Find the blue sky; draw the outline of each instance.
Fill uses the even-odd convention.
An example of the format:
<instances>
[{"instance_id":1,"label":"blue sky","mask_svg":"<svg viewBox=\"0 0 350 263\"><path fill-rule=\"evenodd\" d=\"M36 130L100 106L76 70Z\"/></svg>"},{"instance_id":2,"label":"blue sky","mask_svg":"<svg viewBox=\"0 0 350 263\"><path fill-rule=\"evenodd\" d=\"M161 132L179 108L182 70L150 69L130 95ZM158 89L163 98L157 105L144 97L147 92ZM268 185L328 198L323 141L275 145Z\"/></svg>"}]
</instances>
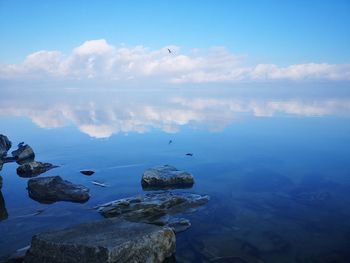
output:
<instances>
[{"instance_id":1,"label":"blue sky","mask_svg":"<svg viewBox=\"0 0 350 263\"><path fill-rule=\"evenodd\" d=\"M188 49L216 46L224 46L233 53L243 55L253 61L286 64L311 62L348 63L350 59L350 1L328 0L316 1L246 1L146 1L97 1L62 0L58 1L0 0L0 30L1 36L0 63L20 62L26 55L39 50L58 50L67 52L87 40L102 38L113 44L142 45L155 49L172 44Z\"/></svg>"}]
</instances>

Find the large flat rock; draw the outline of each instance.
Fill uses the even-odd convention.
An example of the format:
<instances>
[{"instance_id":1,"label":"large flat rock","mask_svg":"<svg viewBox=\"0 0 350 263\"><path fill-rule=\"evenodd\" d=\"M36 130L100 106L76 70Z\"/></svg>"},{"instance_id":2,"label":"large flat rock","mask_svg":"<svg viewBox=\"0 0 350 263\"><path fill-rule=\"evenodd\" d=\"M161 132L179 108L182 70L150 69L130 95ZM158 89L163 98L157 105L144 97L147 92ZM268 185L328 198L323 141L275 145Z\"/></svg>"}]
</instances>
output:
<instances>
[{"instance_id":1,"label":"large flat rock","mask_svg":"<svg viewBox=\"0 0 350 263\"><path fill-rule=\"evenodd\" d=\"M175 252L176 244L176 240L175 235L170 228L141 223L130 222L118 219L106 219L101 221L80 225L62 230L38 234L32 238L31 246L25 257L24 263L50 262L51 263L65 263L86 262L84 263L125 262L163 262L166 258L171 256Z\"/></svg>"},{"instance_id":2,"label":"large flat rock","mask_svg":"<svg viewBox=\"0 0 350 263\"><path fill-rule=\"evenodd\" d=\"M182 171L170 165L162 165L158 166L146 170L143 174L141 181L142 187L147 190L148 189L152 190L163 189L184 188L188 188L192 187L194 183L193 175L185 171Z\"/></svg>"},{"instance_id":3,"label":"large flat rock","mask_svg":"<svg viewBox=\"0 0 350 263\"><path fill-rule=\"evenodd\" d=\"M188 219L173 217L174 215L197 210L195 209L205 204L209 201L209 196L189 193L174 193L165 191L163 192L150 193L143 196L138 196L120 199L116 200L97 206L98 211L106 218L117 217L125 219L129 221L137 222L141 222L158 225L163 225L171 227L176 232L181 232L192 226Z\"/></svg>"}]
</instances>

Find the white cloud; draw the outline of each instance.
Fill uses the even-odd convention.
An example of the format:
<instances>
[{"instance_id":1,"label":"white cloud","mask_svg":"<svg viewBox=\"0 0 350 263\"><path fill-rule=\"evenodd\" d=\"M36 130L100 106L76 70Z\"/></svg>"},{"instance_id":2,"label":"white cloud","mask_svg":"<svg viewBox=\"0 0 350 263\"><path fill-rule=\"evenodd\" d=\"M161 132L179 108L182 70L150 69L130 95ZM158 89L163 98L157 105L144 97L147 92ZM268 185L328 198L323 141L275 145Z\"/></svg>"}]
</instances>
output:
<instances>
[{"instance_id":1,"label":"white cloud","mask_svg":"<svg viewBox=\"0 0 350 263\"><path fill-rule=\"evenodd\" d=\"M244 65L242 58L231 53L223 47L212 48L207 51L194 50L188 54L183 54L178 46L170 46L157 50L151 50L142 46L130 47L116 47L107 43L105 39L87 41L66 55L58 51L41 51L28 55L21 64L9 64L0 66L0 79L26 79L31 78L40 79L61 79L66 80L101 79L105 81L131 80L136 79L157 81L169 83L221 83L247 81L291 80L295 81L310 80L326 80L330 81L337 80L350 81L350 64L341 64L313 63L299 64L283 67L273 64ZM168 48L172 50L172 54L168 54Z\"/></svg>"}]
</instances>

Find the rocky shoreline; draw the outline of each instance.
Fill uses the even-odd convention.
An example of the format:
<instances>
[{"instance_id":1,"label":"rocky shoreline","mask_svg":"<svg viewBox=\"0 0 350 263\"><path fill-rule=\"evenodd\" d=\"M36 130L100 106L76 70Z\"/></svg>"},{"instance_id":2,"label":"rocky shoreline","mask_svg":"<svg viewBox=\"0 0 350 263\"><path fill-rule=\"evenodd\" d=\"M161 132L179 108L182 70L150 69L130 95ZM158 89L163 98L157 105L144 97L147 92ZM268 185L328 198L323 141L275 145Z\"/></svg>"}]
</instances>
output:
<instances>
[{"instance_id":1,"label":"rocky shoreline","mask_svg":"<svg viewBox=\"0 0 350 263\"><path fill-rule=\"evenodd\" d=\"M175 234L186 230L192 225L188 219L176 216L190 212L194 212L209 201L209 196L190 193L175 193L169 190L174 189L192 188L194 181L193 175L185 171L181 171L170 165L161 165L146 170L141 177L141 185L143 190L152 191L147 194L115 200L95 207L96 211L106 218L99 221L75 226L63 230L41 233L33 236L31 244L26 250L25 256L17 258L15 262L162 262L173 255L176 249L176 238ZM39 176L58 166L48 163L35 161L35 153L29 145L22 143L18 144L18 149L14 150L11 157L6 156L13 143L4 135L0 135L0 171L5 163L14 162L18 163L17 174L23 178L29 178L27 185L29 197L36 201L47 204L60 201L65 201L83 203L90 199L89 188L65 180L59 176ZM8 217L3 200L1 215L3 220ZM84 174L90 176L95 172L91 170L80 170Z\"/></svg>"}]
</instances>

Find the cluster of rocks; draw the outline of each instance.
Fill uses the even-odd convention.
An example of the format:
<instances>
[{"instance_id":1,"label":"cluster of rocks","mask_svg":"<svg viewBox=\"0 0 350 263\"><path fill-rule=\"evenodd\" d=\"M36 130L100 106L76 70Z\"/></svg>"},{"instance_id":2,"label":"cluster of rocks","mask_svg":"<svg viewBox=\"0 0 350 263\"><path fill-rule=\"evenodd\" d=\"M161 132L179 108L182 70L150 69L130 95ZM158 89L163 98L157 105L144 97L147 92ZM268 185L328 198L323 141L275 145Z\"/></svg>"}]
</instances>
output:
<instances>
[{"instance_id":1,"label":"cluster of rocks","mask_svg":"<svg viewBox=\"0 0 350 263\"><path fill-rule=\"evenodd\" d=\"M12 144L6 135L0 135L0 171L2 168L4 163L11 162L15 162L19 164L17 168L17 173L20 177L27 178L31 178L28 181L28 193L31 198L42 203L51 203L59 201L86 202L89 198L89 189L81 185L76 185L68 181L64 180L59 176L43 177L33 178L50 170L59 166L50 163L35 161L35 154L33 150L29 145L22 143L18 144L18 149L11 152L12 157L6 155L11 148Z\"/></svg>"},{"instance_id":2,"label":"cluster of rocks","mask_svg":"<svg viewBox=\"0 0 350 263\"><path fill-rule=\"evenodd\" d=\"M162 262L167 258L174 254L176 245L175 233L181 232L189 228L191 224L189 220L177 215L195 211L201 206L208 202L209 196L190 193L176 193L167 190L179 188L191 188L194 183L194 178L189 172L181 171L170 165L165 165L147 169L142 176L141 183L143 190L161 190L138 196L119 199L94 207L105 219L95 222L71 227L67 229L42 233L34 236L23 262ZM28 179L28 193L31 198L42 203L52 203L58 201L85 202L90 198L89 189L81 185L77 185L63 179L59 176L48 176ZM7 152L11 147L11 143L6 136L0 135L1 164L10 161L15 161L20 165L17 169L17 174L22 177L35 177L57 166L48 163L36 162L34 153L29 145L19 144L18 149L12 152L12 157L7 157ZM90 170L82 171L84 175L93 175Z\"/></svg>"}]
</instances>

